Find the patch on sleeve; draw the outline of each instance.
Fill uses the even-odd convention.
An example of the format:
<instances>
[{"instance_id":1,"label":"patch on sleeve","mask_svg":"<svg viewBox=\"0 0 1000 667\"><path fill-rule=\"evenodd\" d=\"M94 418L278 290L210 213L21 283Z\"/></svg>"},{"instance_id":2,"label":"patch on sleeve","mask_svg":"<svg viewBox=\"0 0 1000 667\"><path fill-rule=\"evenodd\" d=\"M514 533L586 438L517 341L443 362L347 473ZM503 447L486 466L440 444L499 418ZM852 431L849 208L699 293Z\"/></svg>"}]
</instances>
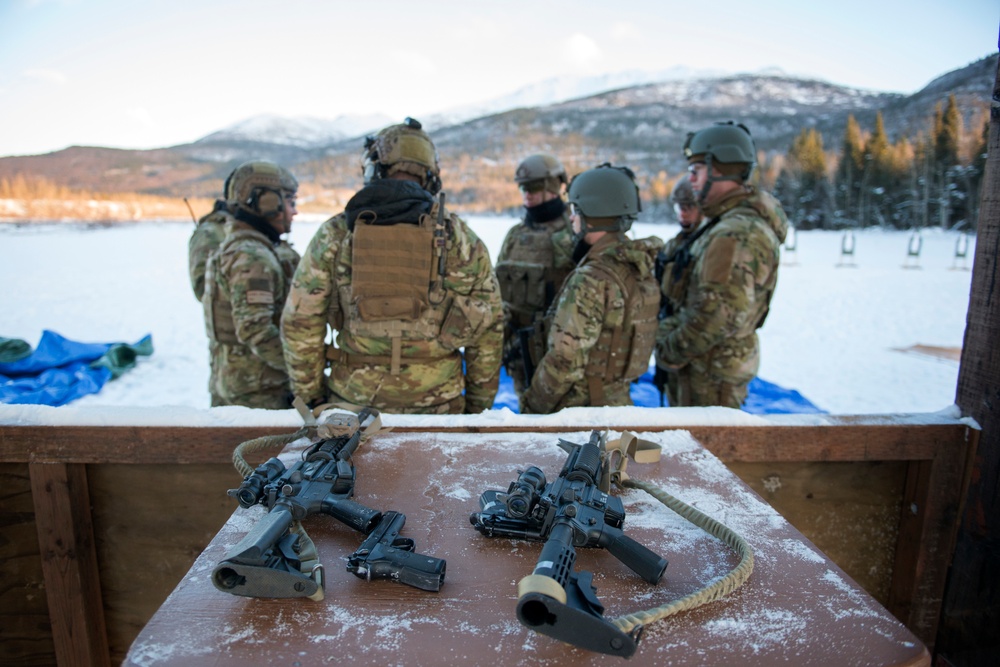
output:
<instances>
[{"instance_id":1,"label":"patch on sleeve","mask_svg":"<svg viewBox=\"0 0 1000 667\"><path fill-rule=\"evenodd\" d=\"M249 280L246 295L246 302L250 305L273 305L275 301L269 280L257 278Z\"/></svg>"},{"instance_id":2,"label":"patch on sleeve","mask_svg":"<svg viewBox=\"0 0 1000 667\"><path fill-rule=\"evenodd\" d=\"M705 282L724 285L729 283L738 240L731 237L722 237L712 241L706 250L702 266L702 277Z\"/></svg>"}]
</instances>

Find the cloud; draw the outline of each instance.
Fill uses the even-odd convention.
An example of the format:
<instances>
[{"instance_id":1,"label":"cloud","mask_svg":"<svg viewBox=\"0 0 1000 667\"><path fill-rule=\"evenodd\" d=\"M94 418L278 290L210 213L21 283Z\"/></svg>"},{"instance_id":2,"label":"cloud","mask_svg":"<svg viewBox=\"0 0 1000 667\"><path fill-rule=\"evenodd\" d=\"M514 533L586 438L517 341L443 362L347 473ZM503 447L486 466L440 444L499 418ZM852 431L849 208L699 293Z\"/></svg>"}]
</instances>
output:
<instances>
[{"instance_id":1,"label":"cloud","mask_svg":"<svg viewBox=\"0 0 1000 667\"><path fill-rule=\"evenodd\" d=\"M41 82L59 85L65 85L68 81L68 77L58 70L33 68L23 71L22 74L25 78Z\"/></svg>"},{"instance_id":2,"label":"cloud","mask_svg":"<svg viewBox=\"0 0 1000 667\"><path fill-rule=\"evenodd\" d=\"M130 118L138 122L145 127L152 128L158 126L147 109L143 107L130 107L125 110L125 114Z\"/></svg>"},{"instance_id":3,"label":"cloud","mask_svg":"<svg viewBox=\"0 0 1000 667\"><path fill-rule=\"evenodd\" d=\"M611 38L617 41L637 41L643 38L642 31L636 26L629 22L617 22L613 24L611 31Z\"/></svg>"},{"instance_id":4,"label":"cloud","mask_svg":"<svg viewBox=\"0 0 1000 667\"><path fill-rule=\"evenodd\" d=\"M428 57L421 53L413 51L406 51L397 50L389 52L389 60L390 66L397 67L405 71L418 75L428 75L437 73L437 68L434 62Z\"/></svg>"},{"instance_id":5,"label":"cloud","mask_svg":"<svg viewBox=\"0 0 1000 667\"><path fill-rule=\"evenodd\" d=\"M566 42L565 56L572 64L580 66L588 66L600 61L603 57L603 53L597 42L590 37L581 33L576 33L569 38Z\"/></svg>"}]
</instances>

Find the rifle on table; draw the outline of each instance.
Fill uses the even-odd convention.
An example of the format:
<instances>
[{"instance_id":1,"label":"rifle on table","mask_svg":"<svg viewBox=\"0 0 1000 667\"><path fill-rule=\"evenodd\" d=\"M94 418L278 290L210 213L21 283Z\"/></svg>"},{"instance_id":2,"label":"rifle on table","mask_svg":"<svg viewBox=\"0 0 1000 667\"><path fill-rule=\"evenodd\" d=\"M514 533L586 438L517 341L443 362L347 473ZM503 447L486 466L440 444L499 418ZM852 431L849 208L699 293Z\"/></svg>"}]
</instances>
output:
<instances>
[{"instance_id":1,"label":"rifle on table","mask_svg":"<svg viewBox=\"0 0 1000 667\"><path fill-rule=\"evenodd\" d=\"M641 634L642 625L627 635L603 617L604 606L597 597L590 571L573 572L577 547L604 547L648 583L657 584L667 566L667 561L621 532L626 514L621 499L600 490L608 467L601 457L602 436L595 430L585 446L560 440L558 445L569 454L557 480L547 483L543 471L533 465L521 472L505 493L488 489L480 497L481 511L471 514L471 524L484 535L545 542L533 573L519 582L518 619L528 628L585 649L625 657L633 655Z\"/></svg>"},{"instance_id":2,"label":"rifle on table","mask_svg":"<svg viewBox=\"0 0 1000 667\"><path fill-rule=\"evenodd\" d=\"M349 559L348 570L365 579L387 578L426 590L439 591L445 575L446 564L444 560L415 553L413 540L397 537L406 517L392 510L384 514L350 499L354 492L355 470L350 457L360 444L363 428L371 424L379 413L366 408L356 416L337 415L320 427L321 437L303 453L302 460L287 468L278 458L271 458L246 476L239 488L228 491L244 509L262 503L269 512L213 571L212 581L219 590L241 596L282 598L303 597L320 600L324 593L323 567L318 562L308 573L302 572L302 563L315 559L311 542L293 523L313 514L326 514L369 536Z\"/></svg>"}]
</instances>

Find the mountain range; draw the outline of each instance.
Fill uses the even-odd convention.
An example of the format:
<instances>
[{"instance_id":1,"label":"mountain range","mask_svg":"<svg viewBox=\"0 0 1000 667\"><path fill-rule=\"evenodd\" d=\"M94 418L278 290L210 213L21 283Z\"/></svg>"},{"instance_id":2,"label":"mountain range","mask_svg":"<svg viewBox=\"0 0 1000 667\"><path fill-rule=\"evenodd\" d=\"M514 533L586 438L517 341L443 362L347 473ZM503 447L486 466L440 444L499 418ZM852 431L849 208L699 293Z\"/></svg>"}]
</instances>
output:
<instances>
[{"instance_id":1,"label":"mountain range","mask_svg":"<svg viewBox=\"0 0 1000 667\"><path fill-rule=\"evenodd\" d=\"M761 72L737 75L675 69L652 73L634 72L570 81L554 80L520 90L511 96L422 119L439 149L445 184L452 201L481 203L498 199L494 189L510 188L510 178L519 159L539 150L555 153L572 172L605 161L627 165L646 178L661 172L676 174L684 169L681 151L687 132L717 120L737 119L751 128L759 149L772 154L784 153L803 128L816 127L823 135L827 150L838 148L848 116L853 114L863 129L871 130L876 113L881 111L890 139L928 133L935 106L955 94L967 125L981 121L989 107L997 65L996 54L944 74L913 95L861 90L779 72ZM76 146L44 155L0 157L0 179L20 174L39 177L73 188L107 192L135 192L171 196L216 196L224 178L239 162L256 158L272 159L290 168L303 183L311 183L311 197L338 206L360 183L359 157L364 134L401 119L374 116L343 116L336 119L253 117L188 144L151 150L127 150Z\"/></svg>"}]
</instances>

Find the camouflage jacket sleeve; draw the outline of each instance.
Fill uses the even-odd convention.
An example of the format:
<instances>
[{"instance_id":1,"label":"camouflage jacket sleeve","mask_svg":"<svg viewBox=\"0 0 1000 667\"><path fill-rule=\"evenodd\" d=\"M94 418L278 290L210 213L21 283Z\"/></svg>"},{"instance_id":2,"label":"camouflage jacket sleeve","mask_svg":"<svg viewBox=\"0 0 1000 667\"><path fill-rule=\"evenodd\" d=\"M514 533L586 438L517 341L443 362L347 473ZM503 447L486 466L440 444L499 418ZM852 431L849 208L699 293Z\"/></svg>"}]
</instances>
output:
<instances>
[{"instance_id":1,"label":"camouflage jacket sleeve","mask_svg":"<svg viewBox=\"0 0 1000 667\"><path fill-rule=\"evenodd\" d=\"M605 315L605 297L606 283L601 276L583 267L570 275L555 305L556 309L548 336L547 349L523 398L525 411L540 413L551 413L574 385L583 382L587 359L600 335Z\"/></svg>"},{"instance_id":2,"label":"camouflage jacket sleeve","mask_svg":"<svg viewBox=\"0 0 1000 667\"><path fill-rule=\"evenodd\" d=\"M281 266L273 251L259 241L241 241L224 249L220 262L220 268L229 287L233 321L237 338L268 366L283 372L285 368L276 316L281 308L280 300L285 290L285 280Z\"/></svg>"},{"instance_id":3,"label":"camouflage jacket sleeve","mask_svg":"<svg viewBox=\"0 0 1000 667\"><path fill-rule=\"evenodd\" d=\"M456 218L455 223L456 232L455 241L449 252L455 261L448 263L449 274L445 284L461 295L467 295L470 301L467 311L480 320L471 322L475 339L464 346L465 374L465 412L478 413L491 407L497 391L502 350L503 315L500 291L487 248L474 232Z\"/></svg>"},{"instance_id":4,"label":"camouflage jacket sleeve","mask_svg":"<svg viewBox=\"0 0 1000 667\"><path fill-rule=\"evenodd\" d=\"M334 268L336 255L343 239L344 229L328 220L318 229L297 266L281 318L281 336L285 362L294 394L308 403L325 397L324 381L326 328L332 300L336 293Z\"/></svg>"},{"instance_id":5,"label":"camouflage jacket sleeve","mask_svg":"<svg viewBox=\"0 0 1000 667\"><path fill-rule=\"evenodd\" d=\"M748 319L756 309L755 272L757 262L752 251L752 223L743 219L742 224L721 225L707 236L703 252L693 268L683 302L674 314L659 323L656 339L656 358L661 365L678 367L686 365L693 359L703 356L719 344L748 330Z\"/></svg>"}]
</instances>

